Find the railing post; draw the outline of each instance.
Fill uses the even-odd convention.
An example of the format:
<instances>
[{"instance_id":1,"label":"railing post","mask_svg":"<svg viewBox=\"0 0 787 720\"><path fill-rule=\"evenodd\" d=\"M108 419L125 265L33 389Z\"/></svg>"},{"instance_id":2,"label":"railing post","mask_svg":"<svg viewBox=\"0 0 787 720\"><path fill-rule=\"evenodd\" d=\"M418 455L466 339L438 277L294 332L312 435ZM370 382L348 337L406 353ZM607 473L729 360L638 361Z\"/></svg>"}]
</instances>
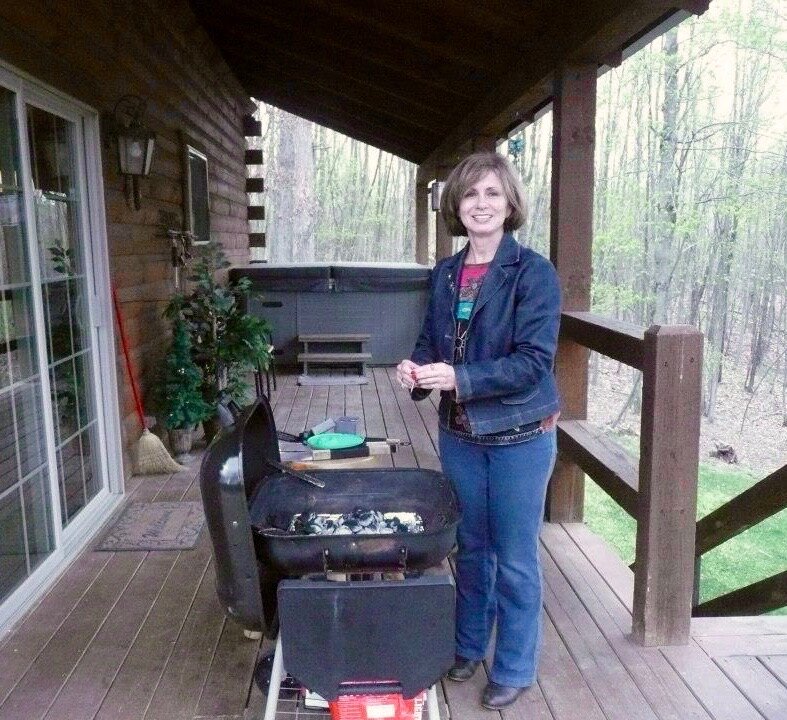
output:
<instances>
[{"instance_id":1,"label":"railing post","mask_svg":"<svg viewBox=\"0 0 787 720\"><path fill-rule=\"evenodd\" d=\"M633 613L633 636L644 645L686 644L689 638L695 563L695 544L703 335L695 328L687 326L651 326L644 335L643 395L639 479L639 496Z\"/></svg>"},{"instance_id":2,"label":"railing post","mask_svg":"<svg viewBox=\"0 0 787 720\"><path fill-rule=\"evenodd\" d=\"M417 263L424 265L429 265L429 217L428 194L428 183L419 181L415 184L415 259Z\"/></svg>"},{"instance_id":3,"label":"railing post","mask_svg":"<svg viewBox=\"0 0 787 720\"><path fill-rule=\"evenodd\" d=\"M593 64L563 68L555 79L553 122L550 258L556 267L562 287L563 311L586 311L590 310L592 271L593 195L597 65ZM589 353L585 347L564 338L560 341L556 361L556 374L562 397L562 418L568 420L583 420L587 418L588 365ZM583 520L584 498L584 472L567 458L559 456L549 485L546 510L547 519L553 522L574 522Z\"/></svg>"},{"instance_id":4,"label":"railing post","mask_svg":"<svg viewBox=\"0 0 787 720\"><path fill-rule=\"evenodd\" d=\"M436 250L435 261L451 256L454 252L453 245L453 238L440 212L435 212L436 232ZM436 180L440 182L444 182L450 173L452 168L446 165L438 165L436 173Z\"/></svg>"}]
</instances>

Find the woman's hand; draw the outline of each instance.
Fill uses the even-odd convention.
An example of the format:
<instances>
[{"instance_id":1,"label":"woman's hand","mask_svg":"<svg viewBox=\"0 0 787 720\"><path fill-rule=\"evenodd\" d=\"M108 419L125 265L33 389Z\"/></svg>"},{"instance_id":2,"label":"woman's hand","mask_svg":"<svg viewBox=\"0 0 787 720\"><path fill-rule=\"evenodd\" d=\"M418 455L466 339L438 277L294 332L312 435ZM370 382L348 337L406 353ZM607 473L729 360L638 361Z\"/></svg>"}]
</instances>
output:
<instances>
[{"instance_id":1,"label":"woman's hand","mask_svg":"<svg viewBox=\"0 0 787 720\"><path fill-rule=\"evenodd\" d=\"M442 362L419 365L415 371L415 376L417 387L429 390L451 391L455 389L456 383L455 372L453 366Z\"/></svg>"},{"instance_id":2,"label":"woman's hand","mask_svg":"<svg viewBox=\"0 0 787 720\"><path fill-rule=\"evenodd\" d=\"M416 385L414 374L419 366L408 359L403 359L398 365L396 369L396 375L400 385L404 388L411 390Z\"/></svg>"}]
</instances>

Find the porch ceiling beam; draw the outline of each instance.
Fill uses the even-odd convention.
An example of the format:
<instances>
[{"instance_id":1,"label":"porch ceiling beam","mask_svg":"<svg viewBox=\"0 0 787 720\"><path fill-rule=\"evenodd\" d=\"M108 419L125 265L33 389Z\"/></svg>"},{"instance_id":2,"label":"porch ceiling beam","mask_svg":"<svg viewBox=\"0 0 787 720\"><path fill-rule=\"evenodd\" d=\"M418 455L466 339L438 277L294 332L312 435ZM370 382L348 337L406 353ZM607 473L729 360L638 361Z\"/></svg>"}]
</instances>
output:
<instances>
[{"instance_id":1,"label":"porch ceiling beam","mask_svg":"<svg viewBox=\"0 0 787 720\"><path fill-rule=\"evenodd\" d=\"M313 49L308 56L283 43L266 41L264 65L270 66L298 68L304 76L316 78L321 82L345 86L355 97L365 96L380 103L396 103L401 111L427 113L442 117L446 114L445 108L450 106L459 99L456 94L438 91L434 88L419 83L411 78L385 70L381 73L373 68L365 68L334 51L327 53L315 53ZM467 96L462 96L462 101L467 101Z\"/></svg>"},{"instance_id":2,"label":"porch ceiling beam","mask_svg":"<svg viewBox=\"0 0 787 720\"><path fill-rule=\"evenodd\" d=\"M346 113L335 106L324 109L330 111L330 116L321 110L319 103L310 102L309 98L302 98L283 91L276 90L269 93L265 100L273 105L311 121L324 125L355 139L365 142L410 161L416 162L421 153L427 153L428 142L413 148L413 137L409 135L402 136L386 128L366 121L350 113Z\"/></svg>"},{"instance_id":3,"label":"porch ceiling beam","mask_svg":"<svg viewBox=\"0 0 787 720\"><path fill-rule=\"evenodd\" d=\"M288 58L283 61L273 58L267 58L262 65L267 70L264 74L267 79L260 89L264 94L264 88L290 82L301 88L305 86L312 87L329 93L335 97L355 104L365 106L376 112L385 107L386 114L410 126L423 128L432 133L439 133L440 123L434 122L441 120L444 124L446 111L435 107L429 107L394 96L377 87L362 84L347 77L329 67Z\"/></svg>"},{"instance_id":4,"label":"porch ceiling beam","mask_svg":"<svg viewBox=\"0 0 787 720\"><path fill-rule=\"evenodd\" d=\"M429 88L438 95L451 94L459 98L464 97L463 81L468 79L467 68L444 62L435 62L426 54L409 54L390 42L370 42L367 36L361 44L343 27L339 34L327 32L319 17L312 14L298 13L295 9L279 10L267 5L260 11L254 11L242 0L224 0L221 5L226 8L225 16L217 16L212 3L205 0L191 0L192 5L206 21L206 26L211 33L218 29L241 36L239 28L249 28L262 50L268 39L268 28L274 31L278 41L287 42L294 46L308 47L333 57L341 56L358 67L360 71L373 77L379 72L382 83L386 73L392 73L402 81ZM455 88L462 88L462 92L457 92Z\"/></svg>"},{"instance_id":5,"label":"porch ceiling beam","mask_svg":"<svg viewBox=\"0 0 787 720\"><path fill-rule=\"evenodd\" d=\"M468 95L452 91L446 84L438 85L412 76L401 68L394 70L332 45L311 41L307 51L289 41L284 37L263 37L252 27L225 24L220 21L214 23L214 34L220 42L225 40L253 47L253 51L243 58L243 62L249 66L260 70L260 75L255 84L263 88L272 78L267 69L274 65L277 73L280 67L300 67L307 78L316 74L352 85L356 95L373 93L384 97L386 102L396 102L415 111L444 114L442 108L451 107L454 102L468 102Z\"/></svg>"},{"instance_id":6,"label":"porch ceiling beam","mask_svg":"<svg viewBox=\"0 0 787 720\"><path fill-rule=\"evenodd\" d=\"M313 107L328 115L346 119L376 128L376 133L382 137L400 137L410 145L418 144L417 138L423 138L420 144L428 148L430 140L438 136L436 129L428 125L417 115L412 118L404 118L382 111L370 104L320 86L312 82L306 82L281 71L278 81L267 84L258 97L265 100L275 97L287 103L291 99L299 104Z\"/></svg>"},{"instance_id":7,"label":"porch ceiling beam","mask_svg":"<svg viewBox=\"0 0 787 720\"><path fill-rule=\"evenodd\" d=\"M500 40L478 32L481 26L486 30L486 25L474 24L466 9L461 13L455 13L452 22L447 22L435 12L422 7L416 12L403 12L400 3L377 3L371 13L369 6L330 0L305 0L315 12L322 13L332 34L351 33L354 29L367 35L372 32L385 45L407 45L419 52L424 53L437 62L450 62L472 70L482 69L488 72L495 69L495 51ZM472 45L466 42L468 35L474 35ZM527 16L527 10L523 5L523 15ZM513 35L509 26L508 39ZM520 17L519 22L521 27L524 19Z\"/></svg>"},{"instance_id":8,"label":"porch ceiling beam","mask_svg":"<svg viewBox=\"0 0 787 720\"><path fill-rule=\"evenodd\" d=\"M639 38L647 31L658 26L678 11L676 0L634 0L630 2L616 2L606 14L599 11L595 26L589 33L586 28L577 27L572 18L553 28L551 34L556 40L547 50L534 57L524 52L521 59L483 99L476 107L462 117L456 126L421 163L431 169L441 162L458 160L458 149L474 136L482 135L504 137L508 129L524 121L532 109L550 100L553 90L554 70L562 65L594 62L601 65L622 47Z\"/></svg>"}]
</instances>

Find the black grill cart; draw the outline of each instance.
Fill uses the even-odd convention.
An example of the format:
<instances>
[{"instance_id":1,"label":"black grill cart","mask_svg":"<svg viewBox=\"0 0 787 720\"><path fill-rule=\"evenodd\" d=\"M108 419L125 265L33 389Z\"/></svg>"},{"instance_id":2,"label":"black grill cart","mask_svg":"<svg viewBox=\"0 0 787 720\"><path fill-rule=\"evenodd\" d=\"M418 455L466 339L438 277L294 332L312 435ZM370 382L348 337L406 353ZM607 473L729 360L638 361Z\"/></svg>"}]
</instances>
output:
<instances>
[{"instance_id":1,"label":"black grill cart","mask_svg":"<svg viewBox=\"0 0 787 720\"><path fill-rule=\"evenodd\" d=\"M279 636L264 720L273 720L284 665L303 684L329 700L363 689L396 688L406 698L434 685L453 662L454 584L444 561L454 544L459 515L457 500L449 483L439 472L416 469L321 470L310 473L326 484L321 489L281 470L277 434L270 406L263 396L240 415L233 426L221 432L206 452L200 474L202 496L215 559L218 596L228 615L248 630L274 633L278 618ZM415 512L423 519L424 533L377 535L301 535L288 530L293 515L304 512L347 513L359 507L388 512ZM429 693L430 720L437 718L436 693Z\"/></svg>"}]
</instances>

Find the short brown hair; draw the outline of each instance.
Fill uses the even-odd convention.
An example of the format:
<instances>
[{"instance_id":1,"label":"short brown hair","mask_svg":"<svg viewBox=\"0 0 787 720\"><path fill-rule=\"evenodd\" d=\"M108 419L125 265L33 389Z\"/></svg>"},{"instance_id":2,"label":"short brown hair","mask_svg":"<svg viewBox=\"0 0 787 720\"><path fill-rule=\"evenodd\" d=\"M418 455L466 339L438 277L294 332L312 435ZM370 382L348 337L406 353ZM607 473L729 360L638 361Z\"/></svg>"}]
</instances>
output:
<instances>
[{"instance_id":1,"label":"short brown hair","mask_svg":"<svg viewBox=\"0 0 787 720\"><path fill-rule=\"evenodd\" d=\"M511 212L504 222L504 231L510 232L522 226L526 218L526 206L523 186L519 178L506 158L495 152L482 152L472 154L463 159L452 171L448 177L440 200L440 211L452 236L467 236L467 231L459 216L459 204L467 190L488 172L493 170L499 178Z\"/></svg>"}]
</instances>

